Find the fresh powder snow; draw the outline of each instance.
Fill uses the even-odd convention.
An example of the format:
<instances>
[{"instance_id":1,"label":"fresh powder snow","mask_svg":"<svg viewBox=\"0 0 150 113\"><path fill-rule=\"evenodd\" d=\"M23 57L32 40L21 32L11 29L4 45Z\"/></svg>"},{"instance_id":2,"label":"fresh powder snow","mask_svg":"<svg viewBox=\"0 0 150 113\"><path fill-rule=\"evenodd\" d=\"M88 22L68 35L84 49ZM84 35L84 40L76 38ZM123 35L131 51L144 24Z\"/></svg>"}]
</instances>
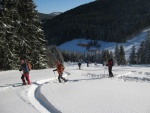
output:
<instances>
[{"instance_id":1,"label":"fresh powder snow","mask_svg":"<svg viewBox=\"0 0 150 113\"><path fill-rule=\"evenodd\" d=\"M90 67L88 67L83 63L81 66L81 70L79 70L77 63L73 63L67 62L69 63L65 63L65 70L63 76L69 81L64 83L59 83L57 79L58 74L53 72L53 69L31 70L30 77L32 84L28 85L22 86L21 78L21 73L16 70L8 71L4 71L0 72L0 106L0 113L61 113L150 113L150 97L149 99L150 91L150 65L136 65L118 66L114 66L113 69L114 78L108 78L108 68L100 64L89 64Z\"/></svg>"}]
</instances>

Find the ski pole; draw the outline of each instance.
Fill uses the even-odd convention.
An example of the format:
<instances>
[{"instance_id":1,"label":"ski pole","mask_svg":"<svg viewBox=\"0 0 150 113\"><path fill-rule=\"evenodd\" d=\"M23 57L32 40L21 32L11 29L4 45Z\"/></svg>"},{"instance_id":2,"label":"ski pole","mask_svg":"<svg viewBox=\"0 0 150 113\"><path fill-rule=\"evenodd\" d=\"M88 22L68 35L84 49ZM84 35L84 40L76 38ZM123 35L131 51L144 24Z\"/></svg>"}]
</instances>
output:
<instances>
[{"instance_id":1,"label":"ski pole","mask_svg":"<svg viewBox=\"0 0 150 113\"><path fill-rule=\"evenodd\" d=\"M106 65L105 67L104 65L104 77L105 75Z\"/></svg>"},{"instance_id":2,"label":"ski pole","mask_svg":"<svg viewBox=\"0 0 150 113\"><path fill-rule=\"evenodd\" d=\"M56 81L57 83L57 80L56 75L54 70L54 73Z\"/></svg>"},{"instance_id":3,"label":"ski pole","mask_svg":"<svg viewBox=\"0 0 150 113\"><path fill-rule=\"evenodd\" d=\"M105 76L105 72L106 66L104 66L104 74Z\"/></svg>"},{"instance_id":4,"label":"ski pole","mask_svg":"<svg viewBox=\"0 0 150 113\"><path fill-rule=\"evenodd\" d=\"M23 75L23 74L20 70L21 75Z\"/></svg>"}]
</instances>

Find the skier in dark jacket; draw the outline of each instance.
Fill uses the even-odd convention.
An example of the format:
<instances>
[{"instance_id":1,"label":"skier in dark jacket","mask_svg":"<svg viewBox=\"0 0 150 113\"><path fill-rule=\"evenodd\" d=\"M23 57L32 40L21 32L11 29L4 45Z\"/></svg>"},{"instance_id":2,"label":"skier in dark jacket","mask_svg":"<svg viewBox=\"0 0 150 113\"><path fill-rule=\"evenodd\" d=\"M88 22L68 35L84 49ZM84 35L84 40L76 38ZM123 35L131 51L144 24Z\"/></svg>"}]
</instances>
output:
<instances>
[{"instance_id":1,"label":"skier in dark jacket","mask_svg":"<svg viewBox=\"0 0 150 113\"><path fill-rule=\"evenodd\" d=\"M21 77L23 84L24 85L26 85L26 83L27 80L28 85L32 84L30 83L29 72L28 65L24 62L26 61L22 60L20 61L21 65L20 70L18 71L23 71L23 73ZM26 79L26 80L25 82L25 77Z\"/></svg>"},{"instance_id":2,"label":"skier in dark jacket","mask_svg":"<svg viewBox=\"0 0 150 113\"><path fill-rule=\"evenodd\" d=\"M81 62L78 62L79 70L81 69Z\"/></svg>"},{"instance_id":3,"label":"skier in dark jacket","mask_svg":"<svg viewBox=\"0 0 150 113\"><path fill-rule=\"evenodd\" d=\"M87 67L89 67L89 61L87 61Z\"/></svg>"},{"instance_id":4,"label":"skier in dark jacket","mask_svg":"<svg viewBox=\"0 0 150 113\"><path fill-rule=\"evenodd\" d=\"M112 72L113 60L114 59L109 59L108 62L107 66L108 66L109 77L114 77Z\"/></svg>"}]
</instances>

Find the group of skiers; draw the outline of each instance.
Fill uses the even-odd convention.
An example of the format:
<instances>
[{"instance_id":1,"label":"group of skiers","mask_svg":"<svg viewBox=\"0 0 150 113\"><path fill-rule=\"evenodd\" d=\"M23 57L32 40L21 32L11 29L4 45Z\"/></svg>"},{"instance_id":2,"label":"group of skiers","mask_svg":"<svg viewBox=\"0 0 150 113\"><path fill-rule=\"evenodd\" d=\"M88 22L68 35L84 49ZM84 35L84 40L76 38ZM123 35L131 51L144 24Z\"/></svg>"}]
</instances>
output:
<instances>
[{"instance_id":1,"label":"group of skiers","mask_svg":"<svg viewBox=\"0 0 150 113\"><path fill-rule=\"evenodd\" d=\"M32 66L31 65L28 61L26 64L25 60L21 59L23 60L20 61L21 65L19 70L20 72L23 71L21 78L23 83L21 84L25 85L27 84L30 85L31 84L29 75L29 71L30 71ZM63 75L64 68L62 64L58 61L57 61L56 65L56 69L53 70L53 72L57 71L59 75L58 74L58 79L59 83L61 83L61 79L65 82L67 82L67 78L66 80L62 75ZM106 65L107 66L108 66L109 77L114 77L112 72L113 60L111 59L109 59ZM81 68L81 62L78 63L79 69L80 71ZM89 64L87 64L87 67L89 67Z\"/></svg>"},{"instance_id":2,"label":"group of skiers","mask_svg":"<svg viewBox=\"0 0 150 113\"><path fill-rule=\"evenodd\" d=\"M31 84L29 75L29 71L30 71L32 66L31 65L29 62L24 62L26 61L22 59L21 61L20 59L20 65L21 63L19 71L21 72L22 71L23 72L21 78L23 83L22 84L22 85L26 85L26 84L30 85ZM67 81L63 76L62 78L64 68L62 64L58 61L57 61L56 65L56 69L52 71L57 71L59 75L58 78L59 83L61 83L61 79L65 81L63 82L67 82Z\"/></svg>"}]
</instances>

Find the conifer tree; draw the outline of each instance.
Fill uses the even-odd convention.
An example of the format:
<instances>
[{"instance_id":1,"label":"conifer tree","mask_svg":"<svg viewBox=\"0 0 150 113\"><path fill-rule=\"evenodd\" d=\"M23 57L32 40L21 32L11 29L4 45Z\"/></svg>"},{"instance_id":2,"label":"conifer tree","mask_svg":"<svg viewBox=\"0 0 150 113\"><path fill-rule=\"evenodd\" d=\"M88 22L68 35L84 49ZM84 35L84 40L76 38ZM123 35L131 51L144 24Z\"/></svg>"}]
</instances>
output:
<instances>
[{"instance_id":1,"label":"conifer tree","mask_svg":"<svg viewBox=\"0 0 150 113\"><path fill-rule=\"evenodd\" d=\"M110 51L110 58L113 59L114 64L115 62L115 57L112 51Z\"/></svg>"},{"instance_id":2,"label":"conifer tree","mask_svg":"<svg viewBox=\"0 0 150 113\"><path fill-rule=\"evenodd\" d=\"M103 62L103 63L107 61L107 57L105 49L104 51L103 49L101 54L102 54L101 62Z\"/></svg>"},{"instance_id":3,"label":"conifer tree","mask_svg":"<svg viewBox=\"0 0 150 113\"><path fill-rule=\"evenodd\" d=\"M102 63L106 63L107 61L110 57L109 51L107 50L103 50L101 54L101 61Z\"/></svg>"},{"instance_id":4,"label":"conifer tree","mask_svg":"<svg viewBox=\"0 0 150 113\"><path fill-rule=\"evenodd\" d=\"M58 49L57 48L56 46L49 46L48 49L47 56L48 62L48 66L51 67L55 67L56 66L56 62L59 61L63 64L64 62L64 57L62 56L63 54L62 53L64 52L60 53L62 52Z\"/></svg>"},{"instance_id":5,"label":"conifer tree","mask_svg":"<svg viewBox=\"0 0 150 113\"><path fill-rule=\"evenodd\" d=\"M123 46L121 44L120 49L120 53L119 51L120 56L119 59L120 57L119 61L119 65L125 65L126 63L125 54Z\"/></svg>"},{"instance_id":6,"label":"conifer tree","mask_svg":"<svg viewBox=\"0 0 150 113\"><path fill-rule=\"evenodd\" d=\"M4 57L5 48L5 44L6 40L5 36L6 30L6 24L3 22L4 18L4 5L2 0L0 3L0 70L4 68L4 64L5 60L4 62L5 55Z\"/></svg>"},{"instance_id":7,"label":"conifer tree","mask_svg":"<svg viewBox=\"0 0 150 113\"><path fill-rule=\"evenodd\" d=\"M23 58L27 60L30 60L32 64L34 69L45 68L46 66L46 50L45 46L46 42L44 39L43 30L41 29L40 22L38 18L38 15L36 10L35 9L36 7L32 0L26 0L22 1L20 0L19 4L18 5L18 12L20 16L21 24L21 28L19 29L20 47L20 52L19 54L20 58Z\"/></svg>"},{"instance_id":8,"label":"conifer tree","mask_svg":"<svg viewBox=\"0 0 150 113\"><path fill-rule=\"evenodd\" d=\"M0 69L7 70L14 69L18 68L18 57L17 53L18 45L18 30L19 22L18 24L19 18L19 16L17 12L17 8L18 2L10 0L0 0L2 1L0 3L2 8L0 17L1 15L0 21L1 19L0 25L1 23L1 29L0 27L1 33L0 32L1 38L1 45L0 43L1 49L0 51L1 55L0 62L2 63L0 67L2 68Z\"/></svg>"},{"instance_id":9,"label":"conifer tree","mask_svg":"<svg viewBox=\"0 0 150 113\"><path fill-rule=\"evenodd\" d=\"M146 40L145 41L145 55L144 53L145 57L145 64L150 64L150 31L148 31Z\"/></svg>"},{"instance_id":10,"label":"conifer tree","mask_svg":"<svg viewBox=\"0 0 150 113\"><path fill-rule=\"evenodd\" d=\"M131 64L135 64L135 59L136 61L135 57L136 58L135 46L133 44L132 48L129 58L130 65Z\"/></svg>"},{"instance_id":11,"label":"conifer tree","mask_svg":"<svg viewBox=\"0 0 150 113\"><path fill-rule=\"evenodd\" d=\"M150 30L149 32L148 30L146 39L142 42L141 43L139 48L137 52L137 57L138 63L143 64L150 64L150 59L149 61L150 57Z\"/></svg>"},{"instance_id":12,"label":"conifer tree","mask_svg":"<svg viewBox=\"0 0 150 113\"><path fill-rule=\"evenodd\" d=\"M119 65L120 56L119 53L120 51L117 43L116 45L114 54L117 65Z\"/></svg>"},{"instance_id":13,"label":"conifer tree","mask_svg":"<svg viewBox=\"0 0 150 113\"><path fill-rule=\"evenodd\" d=\"M145 51L144 53L145 45L145 41L142 41L139 48L137 52L137 62L140 64L144 64L145 60Z\"/></svg>"},{"instance_id":14,"label":"conifer tree","mask_svg":"<svg viewBox=\"0 0 150 113\"><path fill-rule=\"evenodd\" d=\"M101 61L101 55L99 51L94 54L96 54L95 57L95 61L98 63L102 62Z\"/></svg>"}]
</instances>

